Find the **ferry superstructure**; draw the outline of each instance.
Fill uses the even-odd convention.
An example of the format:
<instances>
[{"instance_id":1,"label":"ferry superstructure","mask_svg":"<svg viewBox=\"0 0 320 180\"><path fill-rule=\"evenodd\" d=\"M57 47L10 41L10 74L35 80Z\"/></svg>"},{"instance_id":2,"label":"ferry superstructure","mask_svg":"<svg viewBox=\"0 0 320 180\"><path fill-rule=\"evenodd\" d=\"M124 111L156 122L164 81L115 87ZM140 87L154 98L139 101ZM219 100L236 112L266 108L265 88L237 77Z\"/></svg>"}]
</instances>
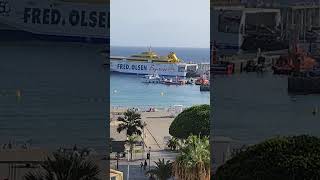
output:
<instances>
[{"instance_id":1,"label":"ferry superstructure","mask_svg":"<svg viewBox=\"0 0 320 180\"><path fill-rule=\"evenodd\" d=\"M276 29L280 26L281 20L281 14L279 9L275 9L267 8L268 9L260 8L248 8L244 6L214 6L211 12L211 26L213 29L211 30L212 34L211 35L212 39L216 44L219 50L224 50L241 51L242 48L246 40L250 34L258 33L254 31L256 31L260 28L268 31L272 31Z\"/></svg>"},{"instance_id":2,"label":"ferry superstructure","mask_svg":"<svg viewBox=\"0 0 320 180\"><path fill-rule=\"evenodd\" d=\"M35 40L62 41L82 42L101 43L106 44L109 40L109 28L110 24L108 6L109 8L108 0L0 0L0 40L9 40L13 39L22 40Z\"/></svg>"},{"instance_id":3,"label":"ferry superstructure","mask_svg":"<svg viewBox=\"0 0 320 180\"><path fill-rule=\"evenodd\" d=\"M112 56L110 58L110 70L114 72L145 75L150 74L157 74L161 76L178 76L183 77L187 76L187 72L196 72L198 68L198 64L186 63L182 62L176 55L174 52L169 53L168 56L159 56L154 52L149 49L149 51L143 52L139 54L128 57Z\"/></svg>"}]
</instances>

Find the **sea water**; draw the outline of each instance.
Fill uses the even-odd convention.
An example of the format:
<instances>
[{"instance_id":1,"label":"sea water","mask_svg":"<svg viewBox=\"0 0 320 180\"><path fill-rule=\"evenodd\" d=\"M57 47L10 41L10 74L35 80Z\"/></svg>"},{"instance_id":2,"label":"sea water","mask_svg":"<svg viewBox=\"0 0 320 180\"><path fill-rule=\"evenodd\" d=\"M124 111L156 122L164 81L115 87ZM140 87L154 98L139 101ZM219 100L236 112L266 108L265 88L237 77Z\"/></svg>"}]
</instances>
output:
<instances>
[{"instance_id":1,"label":"sea water","mask_svg":"<svg viewBox=\"0 0 320 180\"><path fill-rule=\"evenodd\" d=\"M99 52L103 49L92 45L85 45L61 43L27 42L23 43L7 43L0 44L1 61L0 72L0 144L16 143L21 145L26 142L30 142L32 147L40 147L52 149L58 149L60 146L68 148L72 148L75 143L79 148L84 147L90 147L104 152L107 146L106 141L106 121L108 116L106 112L107 104L107 81L108 75L102 65L105 59Z\"/></svg>"},{"instance_id":2,"label":"sea water","mask_svg":"<svg viewBox=\"0 0 320 180\"><path fill-rule=\"evenodd\" d=\"M289 94L287 90L287 76L281 75L274 75L270 72L262 74L252 73L245 73L228 76L215 76L214 83L213 101L210 103L214 107L213 116L214 117L211 121L211 129L214 135L219 136L226 136L247 144L260 142L266 139L280 135L299 135L304 134L320 136L320 94L301 95Z\"/></svg>"}]
</instances>

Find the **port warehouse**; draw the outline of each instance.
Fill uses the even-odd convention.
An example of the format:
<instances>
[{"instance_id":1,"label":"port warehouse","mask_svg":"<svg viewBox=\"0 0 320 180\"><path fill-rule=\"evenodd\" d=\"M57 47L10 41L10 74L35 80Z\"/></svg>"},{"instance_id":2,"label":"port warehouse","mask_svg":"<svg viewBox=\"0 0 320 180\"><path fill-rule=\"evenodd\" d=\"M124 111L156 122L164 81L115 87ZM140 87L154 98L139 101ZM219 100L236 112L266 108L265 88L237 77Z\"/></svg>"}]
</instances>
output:
<instances>
[{"instance_id":1,"label":"port warehouse","mask_svg":"<svg viewBox=\"0 0 320 180\"><path fill-rule=\"evenodd\" d=\"M281 37L288 40L290 37L290 30L293 28L297 30L299 35L299 40L302 42L308 42L308 31L313 28L320 27L320 19L319 2L309 1L303 1L303 3L298 3L299 1L295 0L267 1L263 4L258 4L253 1L250 1L244 4L239 1L231 0L226 1L216 0L211 2L211 24L213 24L211 32L212 39L219 42L220 38L224 38L224 41L220 41L221 45L228 46L235 49L237 45L240 46L241 38L240 34L245 32L241 32L240 21L245 21L245 25L255 24L256 25L264 25L272 29L277 28L281 30ZM237 26L233 24L229 24L229 32L225 32L224 26L228 22L223 22L223 20L219 19L219 14L227 12L234 17L240 17L238 20ZM242 15L246 15L242 19Z\"/></svg>"}]
</instances>

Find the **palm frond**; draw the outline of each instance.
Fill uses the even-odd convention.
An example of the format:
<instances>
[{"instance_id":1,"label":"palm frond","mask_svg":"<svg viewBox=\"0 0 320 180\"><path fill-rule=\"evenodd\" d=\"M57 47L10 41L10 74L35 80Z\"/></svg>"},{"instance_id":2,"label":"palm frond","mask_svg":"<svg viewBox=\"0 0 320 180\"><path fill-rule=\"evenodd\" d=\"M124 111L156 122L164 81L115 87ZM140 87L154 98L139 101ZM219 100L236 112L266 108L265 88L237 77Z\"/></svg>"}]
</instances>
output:
<instances>
[{"instance_id":1,"label":"palm frond","mask_svg":"<svg viewBox=\"0 0 320 180\"><path fill-rule=\"evenodd\" d=\"M98 175L100 171L97 165L90 161L86 160L82 157L73 154L67 153L54 153L53 158L49 157L46 160L41 166L41 169L33 173L29 173L25 175L25 180L94 180L98 179Z\"/></svg>"}]
</instances>

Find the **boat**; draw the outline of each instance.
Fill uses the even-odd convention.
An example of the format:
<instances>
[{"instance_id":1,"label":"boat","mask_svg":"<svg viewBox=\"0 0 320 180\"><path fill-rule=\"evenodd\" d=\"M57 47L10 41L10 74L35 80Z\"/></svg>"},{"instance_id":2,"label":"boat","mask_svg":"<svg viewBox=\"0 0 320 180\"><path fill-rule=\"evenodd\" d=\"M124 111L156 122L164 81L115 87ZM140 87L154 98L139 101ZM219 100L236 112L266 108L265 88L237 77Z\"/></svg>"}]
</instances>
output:
<instances>
[{"instance_id":1,"label":"boat","mask_svg":"<svg viewBox=\"0 0 320 180\"><path fill-rule=\"evenodd\" d=\"M198 78L195 82L195 86L196 85L208 84L209 82L209 80L208 79L204 77L202 77Z\"/></svg>"},{"instance_id":2,"label":"boat","mask_svg":"<svg viewBox=\"0 0 320 180\"><path fill-rule=\"evenodd\" d=\"M289 53L288 55L280 56L275 63L272 68L273 68L273 73L276 74L281 74L288 75L296 71L307 71L311 70L315 67L316 67L318 63L317 64L316 60L304 52L303 49L296 48L296 50Z\"/></svg>"},{"instance_id":3,"label":"boat","mask_svg":"<svg viewBox=\"0 0 320 180\"><path fill-rule=\"evenodd\" d=\"M158 75L163 76L186 77L187 73L196 72L198 68L197 64L190 63L186 63L182 62L182 60L178 58L174 52L170 52L167 56L159 56L149 48L149 51L143 52L139 54L130 56L131 57L111 56L110 59L110 69L112 72L116 72L130 74L138 74L142 75L151 74L156 72Z\"/></svg>"},{"instance_id":4,"label":"boat","mask_svg":"<svg viewBox=\"0 0 320 180\"><path fill-rule=\"evenodd\" d=\"M290 75L288 78L288 91L289 93L308 94L319 94L320 92L320 71L316 72L308 71L306 72L302 72L298 74L300 75L294 74L296 75Z\"/></svg>"},{"instance_id":5,"label":"boat","mask_svg":"<svg viewBox=\"0 0 320 180\"><path fill-rule=\"evenodd\" d=\"M221 61L218 61L217 54L217 47L216 42L215 40L211 46L211 55L212 65L210 67L210 72L212 72L214 74L232 74L234 70L234 65L230 63Z\"/></svg>"},{"instance_id":6,"label":"boat","mask_svg":"<svg viewBox=\"0 0 320 180\"><path fill-rule=\"evenodd\" d=\"M143 78L143 82L146 83L161 83L162 78L157 74L153 74L149 75L145 75Z\"/></svg>"},{"instance_id":7,"label":"boat","mask_svg":"<svg viewBox=\"0 0 320 180\"><path fill-rule=\"evenodd\" d=\"M106 44L109 40L108 34L110 25L109 19L108 2L104 0L25 0L1 0L0 5L0 40L3 41L20 40L18 41L27 40L60 41L66 42L81 42L97 44Z\"/></svg>"},{"instance_id":8,"label":"boat","mask_svg":"<svg viewBox=\"0 0 320 180\"><path fill-rule=\"evenodd\" d=\"M234 69L232 64L228 63L217 63L219 64L214 64L211 66L211 70L213 73L214 74L231 74L233 73L233 69Z\"/></svg>"},{"instance_id":9,"label":"boat","mask_svg":"<svg viewBox=\"0 0 320 180\"><path fill-rule=\"evenodd\" d=\"M210 85L208 84L201 84L200 87L200 91L210 91Z\"/></svg>"},{"instance_id":10,"label":"boat","mask_svg":"<svg viewBox=\"0 0 320 180\"><path fill-rule=\"evenodd\" d=\"M179 79L178 77L174 78L164 78L161 82L163 83L161 84L172 85L183 85L187 84L187 80L183 79Z\"/></svg>"},{"instance_id":11,"label":"boat","mask_svg":"<svg viewBox=\"0 0 320 180\"><path fill-rule=\"evenodd\" d=\"M191 78L187 80L186 83L187 84L194 85L196 80L192 78Z\"/></svg>"}]
</instances>

